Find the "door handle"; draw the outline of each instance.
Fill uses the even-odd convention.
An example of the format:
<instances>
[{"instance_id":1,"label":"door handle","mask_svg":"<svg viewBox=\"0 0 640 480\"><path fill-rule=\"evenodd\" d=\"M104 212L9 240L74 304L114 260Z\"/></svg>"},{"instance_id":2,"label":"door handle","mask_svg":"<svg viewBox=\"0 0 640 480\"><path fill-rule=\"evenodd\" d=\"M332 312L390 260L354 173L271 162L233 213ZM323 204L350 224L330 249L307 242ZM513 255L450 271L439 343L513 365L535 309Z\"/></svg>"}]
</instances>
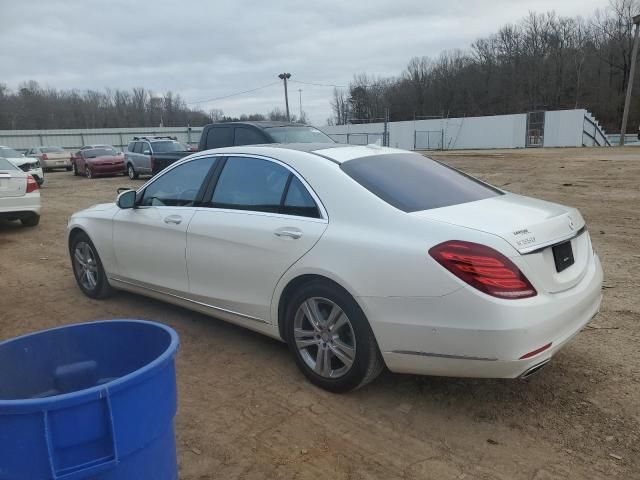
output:
<instances>
[{"instance_id":1,"label":"door handle","mask_svg":"<svg viewBox=\"0 0 640 480\"><path fill-rule=\"evenodd\" d=\"M294 239L299 239L302 235L302 231L296 228L286 227L278 229L273 233L278 237L284 238L283 237Z\"/></svg>"},{"instance_id":2,"label":"door handle","mask_svg":"<svg viewBox=\"0 0 640 480\"><path fill-rule=\"evenodd\" d=\"M182 217L178 215L170 215L164 218L164 222L167 224L173 224L177 225L181 223L182 221Z\"/></svg>"}]
</instances>

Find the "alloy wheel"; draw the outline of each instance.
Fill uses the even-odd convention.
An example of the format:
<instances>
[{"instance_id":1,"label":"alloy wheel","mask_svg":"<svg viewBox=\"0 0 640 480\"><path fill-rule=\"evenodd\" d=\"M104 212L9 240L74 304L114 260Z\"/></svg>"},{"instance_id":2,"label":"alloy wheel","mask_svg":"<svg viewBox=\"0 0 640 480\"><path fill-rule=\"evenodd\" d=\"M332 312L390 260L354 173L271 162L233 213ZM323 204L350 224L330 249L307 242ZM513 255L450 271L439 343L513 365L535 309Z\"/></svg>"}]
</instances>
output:
<instances>
[{"instance_id":1,"label":"alloy wheel","mask_svg":"<svg viewBox=\"0 0 640 480\"><path fill-rule=\"evenodd\" d=\"M319 297L312 297L304 301L297 310L294 319L294 336L296 348L305 364L318 375L325 378L339 378L347 374L354 363L356 351L356 345L355 336L351 322L345 312L334 302L328 299Z\"/></svg>"},{"instance_id":2,"label":"alloy wheel","mask_svg":"<svg viewBox=\"0 0 640 480\"><path fill-rule=\"evenodd\" d=\"M133 180L134 178L135 180L135 172L132 165L130 164L129 163L127 170L129 178Z\"/></svg>"},{"instance_id":3,"label":"alloy wheel","mask_svg":"<svg viewBox=\"0 0 640 480\"><path fill-rule=\"evenodd\" d=\"M92 177L92 173L90 168L86 167L85 168L85 174L88 179L91 179Z\"/></svg>"},{"instance_id":4,"label":"alloy wheel","mask_svg":"<svg viewBox=\"0 0 640 480\"><path fill-rule=\"evenodd\" d=\"M96 288L98 281L98 266L95 254L89 244L81 240L75 247L73 261L79 283L87 290L92 291Z\"/></svg>"}]
</instances>

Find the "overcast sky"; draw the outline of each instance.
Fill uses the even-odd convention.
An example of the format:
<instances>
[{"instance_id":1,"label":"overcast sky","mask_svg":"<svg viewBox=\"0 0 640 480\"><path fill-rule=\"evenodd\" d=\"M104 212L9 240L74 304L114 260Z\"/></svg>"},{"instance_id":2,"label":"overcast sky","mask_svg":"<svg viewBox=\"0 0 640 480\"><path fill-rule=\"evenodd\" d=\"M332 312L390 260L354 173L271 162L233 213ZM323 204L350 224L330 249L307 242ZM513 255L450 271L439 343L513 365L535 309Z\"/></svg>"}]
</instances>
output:
<instances>
[{"instance_id":1,"label":"overcast sky","mask_svg":"<svg viewBox=\"0 0 640 480\"><path fill-rule=\"evenodd\" d=\"M355 74L364 72L378 76L398 75L413 56L436 56L444 49L467 48L475 38L493 33L505 23L516 22L530 11L542 12L553 10L560 16L591 15L595 9L605 7L608 0L425 0L247 1L243 0L173 1L156 0L136 3L122 0L0 0L0 81L15 89L22 81L33 79L49 87L87 89L146 87L155 92L173 91L189 102L223 96L278 81L277 74L284 71L292 73L291 80L325 84L346 85ZM204 110L219 108L229 115L257 112L265 113L277 106L284 108L282 83L252 93L196 104ZM329 103L333 88L291 83L290 88L290 108L296 114L300 105L298 89L302 89L302 105L313 123L323 125L331 114Z\"/></svg>"}]
</instances>

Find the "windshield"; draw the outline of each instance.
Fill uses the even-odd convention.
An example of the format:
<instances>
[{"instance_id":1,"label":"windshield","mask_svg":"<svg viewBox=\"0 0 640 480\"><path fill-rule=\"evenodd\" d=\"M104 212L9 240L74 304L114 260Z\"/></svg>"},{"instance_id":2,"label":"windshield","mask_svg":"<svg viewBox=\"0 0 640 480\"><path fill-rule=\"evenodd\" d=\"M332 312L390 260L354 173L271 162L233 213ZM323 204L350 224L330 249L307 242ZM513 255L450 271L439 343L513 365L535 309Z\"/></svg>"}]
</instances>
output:
<instances>
[{"instance_id":1,"label":"windshield","mask_svg":"<svg viewBox=\"0 0 640 480\"><path fill-rule=\"evenodd\" d=\"M501 195L502 192L467 175L443 164L415 153L401 153L397 154L387 154L358 158L341 163L341 169L358 183L389 204L406 212L411 212L438 208L480 200Z\"/></svg>"},{"instance_id":2,"label":"windshield","mask_svg":"<svg viewBox=\"0 0 640 480\"><path fill-rule=\"evenodd\" d=\"M97 148L95 149L90 149L85 151L85 156L88 158L94 158L102 156L109 156L118 155L118 152L113 148Z\"/></svg>"},{"instance_id":3,"label":"windshield","mask_svg":"<svg viewBox=\"0 0 640 480\"><path fill-rule=\"evenodd\" d=\"M316 128L307 126L287 126L283 127L270 127L265 129L267 133L271 136L276 143L335 143L331 138Z\"/></svg>"},{"instance_id":4,"label":"windshield","mask_svg":"<svg viewBox=\"0 0 640 480\"><path fill-rule=\"evenodd\" d=\"M155 142L152 142L152 146L154 153L179 152L185 151L185 146L177 141L159 141Z\"/></svg>"},{"instance_id":5,"label":"windshield","mask_svg":"<svg viewBox=\"0 0 640 480\"><path fill-rule=\"evenodd\" d=\"M11 170L20 170L12 164L12 163L7 160L3 158L0 158L0 170L4 171Z\"/></svg>"},{"instance_id":6,"label":"windshield","mask_svg":"<svg viewBox=\"0 0 640 480\"><path fill-rule=\"evenodd\" d=\"M65 151L63 148L59 147L41 147L40 150L44 153L65 153Z\"/></svg>"},{"instance_id":7,"label":"windshield","mask_svg":"<svg viewBox=\"0 0 640 480\"><path fill-rule=\"evenodd\" d=\"M9 158L19 158L23 157L23 155L15 150L7 147L0 147L0 157Z\"/></svg>"}]
</instances>

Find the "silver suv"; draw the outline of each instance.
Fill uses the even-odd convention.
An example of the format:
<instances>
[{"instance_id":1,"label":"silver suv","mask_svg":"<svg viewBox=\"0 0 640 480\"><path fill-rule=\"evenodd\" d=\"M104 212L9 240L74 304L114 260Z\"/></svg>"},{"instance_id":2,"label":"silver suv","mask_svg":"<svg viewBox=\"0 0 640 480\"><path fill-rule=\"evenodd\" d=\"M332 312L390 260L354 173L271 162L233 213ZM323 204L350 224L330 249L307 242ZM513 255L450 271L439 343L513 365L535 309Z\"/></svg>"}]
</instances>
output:
<instances>
[{"instance_id":1,"label":"silver suv","mask_svg":"<svg viewBox=\"0 0 640 480\"><path fill-rule=\"evenodd\" d=\"M139 175L155 175L159 170L155 164L157 160L164 160L164 157L169 157L177 159L188 154L185 145L177 141L176 137L164 136L146 136L144 137L134 137L133 141L129 143L125 155L125 164L128 174L131 179L137 179Z\"/></svg>"}]
</instances>

